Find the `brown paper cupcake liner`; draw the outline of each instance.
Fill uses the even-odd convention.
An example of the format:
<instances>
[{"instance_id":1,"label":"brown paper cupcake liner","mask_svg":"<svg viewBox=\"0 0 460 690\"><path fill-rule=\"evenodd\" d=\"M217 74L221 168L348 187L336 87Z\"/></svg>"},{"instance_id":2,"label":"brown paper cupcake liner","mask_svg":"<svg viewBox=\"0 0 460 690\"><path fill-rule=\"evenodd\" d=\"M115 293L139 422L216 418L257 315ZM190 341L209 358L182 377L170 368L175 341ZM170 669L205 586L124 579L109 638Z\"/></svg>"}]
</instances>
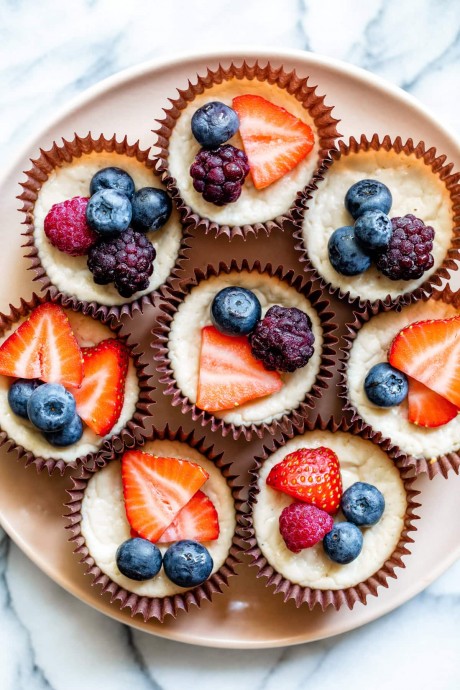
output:
<instances>
[{"instance_id":1,"label":"brown paper cupcake liner","mask_svg":"<svg viewBox=\"0 0 460 690\"><path fill-rule=\"evenodd\" d=\"M333 164L343 156L369 150L377 151L381 149L414 156L423 161L444 184L451 198L453 211L453 235L451 245L441 265L422 285L395 298L388 295L371 303L379 307L383 307L409 304L431 294L436 286L440 286L443 279L449 278L451 272L457 270L460 257L460 173L453 173L453 163L446 162L446 156L438 153L434 147L427 149L424 141L420 141L416 146L411 138L404 143L399 135L393 140L386 134L381 141L378 134L374 134L370 140L363 134L358 141L351 136L347 145L344 141L338 141L338 149L332 150L310 185L298 195L293 212L293 219L298 228L293 235L298 242L294 248L300 253L300 262L305 263L305 270L313 271L320 279L322 288L330 295L334 295L356 308L362 308L369 304L369 300L352 296L349 291L343 291L340 287L334 286L323 278L308 256L303 236L302 225L305 214L309 208L309 204Z\"/></svg>"},{"instance_id":2,"label":"brown paper cupcake liner","mask_svg":"<svg viewBox=\"0 0 460 690\"><path fill-rule=\"evenodd\" d=\"M187 611L193 606L201 606L202 601L211 601L214 595L223 591L232 576L237 575L236 567L240 561L240 555L243 549L239 533L243 512L243 502L240 496L241 488L237 484L237 477L231 474L231 463L226 463L222 453L216 453L213 445L208 445L205 437L197 439L194 432L187 433L180 427L175 433L167 425L164 429L153 432L152 436L143 440L137 447L141 449L145 442L156 440L176 440L189 445L212 461L221 471L231 489L235 504L237 526L228 555L223 565L203 584L182 593L159 598L141 596L128 591L110 579L98 566L89 551L81 531L81 511L82 501L87 484L94 471L83 469L80 474L72 477L73 485L69 492L70 500L66 505L70 512L65 516L70 523L67 527L72 535L69 540L75 545L74 552L85 567L85 573L91 577L93 586L99 586L101 596L108 593L111 603L117 602L121 610L128 608L132 616L141 615L144 620L156 619L162 622L167 615L175 618L180 611Z\"/></svg>"},{"instance_id":3,"label":"brown paper cupcake liner","mask_svg":"<svg viewBox=\"0 0 460 690\"><path fill-rule=\"evenodd\" d=\"M55 169L69 163L85 154L93 152L114 152L134 158L145 165L157 178L154 161L149 158L150 150L142 150L138 141L130 145L126 136L118 142L116 135L106 139L102 134L95 139L90 132L81 138L76 133L72 141L63 140L61 147L55 141L49 150L40 149L40 154L38 158L31 160L32 166L25 174L27 181L19 183L24 191L17 197L22 203L21 211L25 216L23 223L27 229L22 233L26 240L22 246L26 250L24 256L29 262L29 269L35 272L33 280L39 282L41 291L48 290L51 297L64 307L74 308L82 306L94 316L121 318L124 315L131 315L138 310L142 311L145 305L152 303L152 296L161 286L134 300L121 305L106 306L94 301L81 300L76 296L61 291L53 283L42 264L39 252L34 240L34 208L41 188ZM176 262L170 275L175 275L178 261L186 255L190 235L184 228Z\"/></svg>"},{"instance_id":4,"label":"brown paper cupcake liner","mask_svg":"<svg viewBox=\"0 0 460 690\"><path fill-rule=\"evenodd\" d=\"M168 300L166 293L157 321L157 326L152 331L154 338L152 346L157 353L154 358L158 363L157 370L161 375L159 381L166 386L163 394L172 396L172 406L181 406L182 414L188 414L203 427L209 424L212 432L220 432L224 437L230 434L235 441L242 436L248 441L255 437L262 438L265 433L273 435L279 432L290 433L293 427L293 420L297 423L314 405L315 399L321 397L323 390L328 387L328 381L332 376L335 360L333 345L337 343L337 339L332 333L336 330L335 315L330 308L330 303L310 279L302 286L304 277L295 273L294 269L286 269L281 266L275 269L270 262L263 266L258 260L250 264L246 259L240 262L234 259L228 264L221 261L217 267L209 265L204 270L195 269L192 279L173 281ZM316 311L320 320L323 333L323 345L320 366L316 379L312 387L298 407L269 423L264 423L238 426L218 418L213 414L200 409L183 394L176 381L170 360L168 343L172 321L180 304L193 288L203 281L220 274L228 274L234 271L238 272L245 271L263 273L281 280L304 295Z\"/></svg>"},{"instance_id":5,"label":"brown paper cupcake liner","mask_svg":"<svg viewBox=\"0 0 460 690\"><path fill-rule=\"evenodd\" d=\"M286 72L283 67L275 68L268 62L264 67L257 62L249 65L245 60L241 65L231 64L226 68L221 65L215 70L208 69L205 76L197 75L196 84L189 81L187 89L178 90L178 98L170 100L171 106L164 110L165 118L157 121L159 128L153 132L157 135L156 145L159 149L157 170L162 174L162 179L175 202L184 223L207 233L212 233L216 236L225 235L230 239L237 236L245 238L251 233L265 232L268 236L274 228L283 228L285 223L292 218L293 206L284 213L268 221L234 226L222 225L200 215L183 200L176 180L169 172L168 158L169 140L176 123L184 109L200 94L215 85L231 79L247 79L267 82L284 89L301 103L313 120L317 130L319 145L318 168L340 135L337 129L338 120L332 117L331 112L334 108L324 105L325 96L317 96L316 91L317 87L308 85L309 78L300 78L294 70Z\"/></svg>"},{"instance_id":6,"label":"brown paper cupcake liner","mask_svg":"<svg viewBox=\"0 0 460 690\"><path fill-rule=\"evenodd\" d=\"M81 313L100 322L111 330L115 336L127 344L130 350L130 356L135 367L139 386L139 396L133 416L121 430L101 443L100 449L83 456L79 456L72 462L66 462L62 459L50 458L45 458L35 455L32 450L25 448L19 444L0 428L0 447L4 447L8 453L15 453L18 460L24 461L25 467L34 465L38 473L46 469L50 475L58 471L62 476L67 468L75 469L81 465L92 471L99 466L104 465L125 447L130 447L135 444L137 438L145 434L145 420L150 414L150 407L153 403L151 396L154 389L150 384L150 378L146 371L146 364L142 362L141 357L135 353L137 345L128 345L125 338L119 335L122 324L114 324L108 316L102 315L95 316L86 305L67 307L73 311ZM18 321L32 312L35 307L46 302L60 303L48 291L44 296L38 296L34 293L29 301L21 299L19 307L10 306L10 311L8 315L0 313L0 338Z\"/></svg>"},{"instance_id":7,"label":"brown paper cupcake liner","mask_svg":"<svg viewBox=\"0 0 460 690\"><path fill-rule=\"evenodd\" d=\"M362 312L354 312L355 320L347 326L347 333L344 337L345 345L342 349L343 355L340 364L340 378L338 386L339 397L344 400L344 412L350 415L352 421L358 423L363 428L374 434L379 443L388 455L393 458L404 468L412 469L416 474L427 473L430 479L439 474L446 478L451 469L458 475L460 468L460 451L454 451L432 458L419 458L406 453L380 432L376 430L363 419L350 400L348 393L347 375L348 363L353 344L362 326L374 316L392 310L390 305L368 305ZM460 289L453 292L448 284L444 289L433 289L431 296L424 295L422 299L426 302L430 299L451 304L460 311Z\"/></svg>"},{"instance_id":8,"label":"brown paper cupcake liner","mask_svg":"<svg viewBox=\"0 0 460 690\"><path fill-rule=\"evenodd\" d=\"M421 505L414 499L421 493L413 489L414 478L409 478L406 470L397 462L395 463L398 469L406 491L407 507L402 533L394 551L377 572L362 582L352 587L336 590L322 590L303 586L293 583L282 576L267 560L260 550L255 533L252 516L252 507L256 503L259 490L257 484L259 469L268 457L297 434L292 434L281 440L274 440L270 447L264 446L263 455L255 458L256 466L251 472L253 479L249 487L249 496L248 501L250 512L245 520L246 526L246 553L251 559L250 565L258 569L257 577L267 578L266 587L274 587L274 593L282 593L285 602L293 598L297 608L304 604L310 609L318 605L323 610L330 606L337 610L343 606L352 609L358 601L365 605L368 595L377 596L379 586L388 587L388 578L397 578L396 569L406 567L402 559L410 554L409 545L414 541L411 535L417 529L413 522L419 518L415 510ZM333 432L342 431L359 436L383 448L377 436L368 428L363 429L359 424L341 420L340 424L333 420L325 421L320 418L315 422L308 422L302 431L327 430Z\"/></svg>"}]
</instances>

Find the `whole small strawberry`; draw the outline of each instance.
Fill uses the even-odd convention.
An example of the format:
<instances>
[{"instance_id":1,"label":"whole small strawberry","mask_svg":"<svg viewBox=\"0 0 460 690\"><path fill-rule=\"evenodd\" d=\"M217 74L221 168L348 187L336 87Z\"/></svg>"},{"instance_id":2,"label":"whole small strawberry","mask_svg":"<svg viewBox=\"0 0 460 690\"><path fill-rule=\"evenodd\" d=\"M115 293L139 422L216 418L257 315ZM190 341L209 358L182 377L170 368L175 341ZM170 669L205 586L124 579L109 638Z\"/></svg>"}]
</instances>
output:
<instances>
[{"instance_id":1,"label":"whole small strawberry","mask_svg":"<svg viewBox=\"0 0 460 690\"><path fill-rule=\"evenodd\" d=\"M334 520L328 513L314 506L299 502L296 502L283 509L279 519L279 524L280 532L288 549L294 553L298 553L303 549L312 547L323 539L325 535L331 531L334 525Z\"/></svg>"},{"instance_id":2,"label":"whole small strawberry","mask_svg":"<svg viewBox=\"0 0 460 690\"><path fill-rule=\"evenodd\" d=\"M288 455L271 469L266 481L268 485L299 500L318 507L328 513L333 514L338 510L343 493L339 462L337 456L331 449L323 447L313 449L303 448L293 452Z\"/></svg>"}]
</instances>

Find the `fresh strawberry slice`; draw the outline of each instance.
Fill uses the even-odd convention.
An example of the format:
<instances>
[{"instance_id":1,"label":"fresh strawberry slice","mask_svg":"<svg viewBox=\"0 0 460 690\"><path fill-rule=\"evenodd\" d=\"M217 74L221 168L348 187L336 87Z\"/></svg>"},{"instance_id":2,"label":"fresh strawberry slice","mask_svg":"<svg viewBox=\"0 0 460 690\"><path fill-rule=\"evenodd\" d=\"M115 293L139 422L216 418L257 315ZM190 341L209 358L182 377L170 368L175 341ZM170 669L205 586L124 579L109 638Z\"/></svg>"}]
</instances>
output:
<instances>
[{"instance_id":1,"label":"fresh strawberry slice","mask_svg":"<svg viewBox=\"0 0 460 690\"><path fill-rule=\"evenodd\" d=\"M254 184L257 189L265 188L289 172L304 159L314 146L314 137L312 128L282 108L257 95L242 95L233 99L232 108L237 112L240 122L239 130L248 160Z\"/></svg>"},{"instance_id":2,"label":"fresh strawberry slice","mask_svg":"<svg viewBox=\"0 0 460 690\"><path fill-rule=\"evenodd\" d=\"M446 424L457 416L459 411L456 406L415 379L409 378L408 403L408 417L409 421L417 425L432 428L438 427Z\"/></svg>"},{"instance_id":3,"label":"fresh strawberry slice","mask_svg":"<svg viewBox=\"0 0 460 690\"><path fill-rule=\"evenodd\" d=\"M388 358L390 364L434 391L457 407L460 407L460 315L452 318L437 320L431 320L416 322L406 327L396 336L391 345Z\"/></svg>"},{"instance_id":4,"label":"fresh strawberry slice","mask_svg":"<svg viewBox=\"0 0 460 690\"><path fill-rule=\"evenodd\" d=\"M44 303L33 310L26 321L19 326L0 347L0 374L21 378L37 378L49 383L59 383L65 386L77 386L81 384L83 374L81 350L71 328L69 320L62 308L52 303Z\"/></svg>"},{"instance_id":5,"label":"fresh strawberry slice","mask_svg":"<svg viewBox=\"0 0 460 690\"><path fill-rule=\"evenodd\" d=\"M311 448L302 448L289 454L272 468L267 476L266 484L299 500L317 507L333 515L338 510L342 496L342 484L339 461L336 454L330 449L325 447Z\"/></svg>"},{"instance_id":6,"label":"fresh strawberry slice","mask_svg":"<svg viewBox=\"0 0 460 690\"><path fill-rule=\"evenodd\" d=\"M129 525L142 537L155 543L174 520L179 512L202 486L209 476L201 466L188 460L156 456L140 451L127 451L122 458L122 479L126 513Z\"/></svg>"},{"instance_id":7,"label":"fresh strawberry slice","mask_svg":"<svg viewBox=\"0 0 460 690\"><path fill-rule=\"evenodd\" d=\"M84 421L96 434L103 436L109 433L118 420L124 403L125 384L129 360L129 351L125 344L119 340L112 338L100 342L96 346L82 349L84 377L80 388L71 389L76 401L78 414Z\"/></svg>"},{"instance_id":8,"label":"fresh strawberry slice","mask_svg":"<svg viewBox=\"0 0 460 690\"><path fill-rule=\"evenodd\" d=\"M250 344L246 336L238 337L224 335L213 326L208 326L202 329L202 339L197 396L197 406L201 409L208 411L217 411L231 409L248 401L262 397L279 390L282 386L282 380L278 373L266 370L262 363L252 355Z\"/></svg>"},{"instance_id":9,"label":"fresh strawberry slice","mask_svg":"<svg viewBox=\"0 0 460 690\"><path fill-rule=\"evenodd\" d=\"M182 509L158 540L158 543L172 542L187 539L203 542L211 541L217 539L219 535L219 526L218 515L214 505L208 496L203 491L198 491Z\"/></svg>"}]
</instances>

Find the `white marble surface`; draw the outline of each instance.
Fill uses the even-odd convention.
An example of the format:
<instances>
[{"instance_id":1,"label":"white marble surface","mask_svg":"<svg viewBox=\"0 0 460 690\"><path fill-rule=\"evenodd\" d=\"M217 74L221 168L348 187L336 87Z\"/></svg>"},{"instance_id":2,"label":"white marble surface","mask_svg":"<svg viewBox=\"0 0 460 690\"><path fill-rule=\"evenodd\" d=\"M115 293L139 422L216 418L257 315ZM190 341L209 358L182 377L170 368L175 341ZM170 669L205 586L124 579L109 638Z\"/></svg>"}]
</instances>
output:
<instances>
[{"instance_id":1,"label":"white marble surface","mask_svg":"<svg viewBox=\"0 0 460 690\"><path fill-rule=\"evenodd\" d=\"M94 83L140 61L179 52L253 43L254 36L261 46L298 48L322 53L357 64L410 91L443 122L459 133L458 82L460 58L459 24L460 12L459 0L348 0L249 0L170 0L162 3L149 0L75 0L59 3L52 0L0 0L0 82L3 103L0 112L0 144L3 162L62 105ZM68 595L33 566L0 529L0 689L5 690L113 690L130 688L175 690L184 687L231 689L322 688L352 687L356 690L400 688L456 690L460 687L460 562L418 597L391 614L362 629L326 641L287 649L244 652L202 649L165 641L129 629L102 616Z\"/></svg>"}]
</instances>

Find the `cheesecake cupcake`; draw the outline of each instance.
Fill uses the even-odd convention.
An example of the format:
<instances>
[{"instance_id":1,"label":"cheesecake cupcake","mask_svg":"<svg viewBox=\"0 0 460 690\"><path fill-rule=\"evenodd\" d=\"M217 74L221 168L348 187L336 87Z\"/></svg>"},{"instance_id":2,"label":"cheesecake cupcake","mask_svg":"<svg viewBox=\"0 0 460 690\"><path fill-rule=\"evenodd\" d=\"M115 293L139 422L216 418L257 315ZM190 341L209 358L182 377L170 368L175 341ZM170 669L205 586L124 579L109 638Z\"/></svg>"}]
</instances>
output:
<instances>
[{"instance_id":1,"label":"cheesecake cupcake","mask_svg":"<svg viewBox=\"0 0 460 690\"><path fill-rule=\"evenodd\" d=\"M102 468L74 478L70 496L68 519L76 554L95 584L101 587L101 594L110 593L111 601L116 601L121 609L130 608L132 616L141 615L146 620L152 617L161 621L168 615L175 617L179 611L209 600L227 584L230 577L234 575L240 549L236 533L241 513L241 503L235 481L220 454L216 454L204 439L197 440L192 433L187 435L181 429L173 434L167 427L140 447L125 453Z\"/></svg>"},{"instance_id":2,"label":"cheesecake cupcake","mask_svg":"<svg viewBox=\"0 0 460 690\"><path fill-rule=\"evenodd\" d=\"M269 264L264 267L258 262L251 264L233 261L228 265L222 263L216 268L209 265L205 271L196 270L192 280L176 283L162 306L152 345L156 352L160 382L167 385L163 393L173 396L172 404L181 406L182 412L204 425L210 423L212 431L219 430L225 435L231 433L235 439L242 435L248 440L255 434L260 437L266 430L273 434L278 428L289 429L292 417L301 416L313 406L314 399L320 396L331 374L335 324L327 302L310 281L302 286L302 278L280 267L276 270Z\"/></svg>"},{"instance_id":3,"label":"cheesecake cupcake","mask_svg":"<svg viewBox=\"0 0 460 690\"><path fill-rule=\"evenodd\" d=\"M240 67L232 63L227 69L221 66L200 76L173 100L156 132L159 151L159 171L180 212L184 222L207 232L245 237L248 232L266 231L281 227L290 214L297 192L309 183L314 173L339 135L336 128L337 120L331 116L331 107L324 105L324 96L316 95L316 87L309 84L308 78L299 78L296 73L266 65L243 63Z\"/></svg>"},{"instance_id":4,"label":"cheesecake cupcake","mask_svg":"<svg viewBox=\"0 0 460 690\"><path fill-rule=\"evenodd\" d=\"M386 135L381 142L376 134L369 141L363 134L359 142L352 137L347 145L341 141L338 150L333 151L314 183L299 198L295 215L301 226L296 235L300 242L297 247L309 268L313 267L323 280L325 288L352 303L406 303L427 294L456 267L455 260L459 256L460 236L460 215L458 209L459 179L445 157L421 142L416 147L410 139L404 144L399 137L393 141Z\"/></svg>"},{"instance_id":5,"label":"cheesecake cupcake","mask_svg":"<svg viewBox=\"0 0 460 690\"><path fill-rule=\"evenodd\" d=\"M396 576L394 569L405 566L401 559L409 553L408 546L413 540L410 535L416 515L415 491L398 464L389 458L369 431L360 431L358 425L329 423L310 426L307 432L276 443L257 460L249 492L248 553L259 572L258 576L267 578L267 586L275 586L275 592L282 592L285 600L294 599L297 606L303 605L340 608L343 604L352 609L356 602L366 603L368 594L377 595L378 586L388 586L387 579Z\"/></svg>"}]
</instances>

